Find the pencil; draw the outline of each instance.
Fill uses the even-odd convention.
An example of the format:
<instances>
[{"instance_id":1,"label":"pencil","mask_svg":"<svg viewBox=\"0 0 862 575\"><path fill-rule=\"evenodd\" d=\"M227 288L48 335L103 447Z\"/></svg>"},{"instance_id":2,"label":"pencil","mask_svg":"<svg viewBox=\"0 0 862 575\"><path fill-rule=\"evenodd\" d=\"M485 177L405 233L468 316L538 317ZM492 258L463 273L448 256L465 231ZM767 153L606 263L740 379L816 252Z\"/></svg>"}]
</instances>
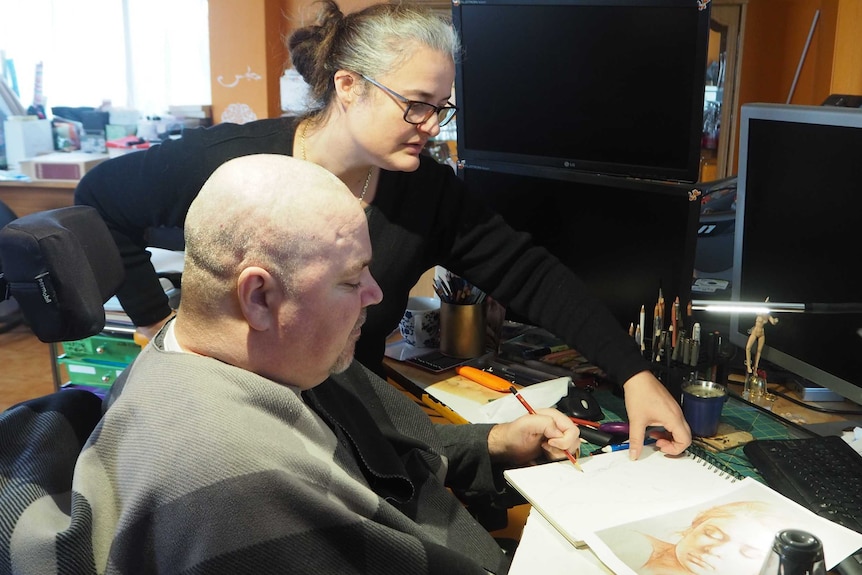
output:
<instances>
[{"instance_id":1,"label":"pencil","mask_svg":"<svg viewBox=\"0 0 862 575\"><path fill-rule=\"evenodd\" d=\"M672 305L671 320L671 325L673 328L672 343L672 347L675 348L677 347L678 336L679 330L680 308L680 301L677 295Z\"/></svg>"},{"instance_id":2,"label":"pencil","mask_svg":"<svg viewBox=\"0 0 862 575\"><path fill-rule=\"evenodd\" d=\"M640 335L639 341L641 352L645 351L644 340L646 326L645 325L645 306L641 305L639 316L639 323L638 327Z\"/></svg>"},{"instance_id":3,"label":"pencil","mask_svg":"<svg viewBox=\"0 0 862 575\"><path fill-rule=\"evenodd\" d=\"M518 392L514 386L510 386L509 390L519 401L530 414L536 414L535 410L531 406ZM577 458L568 450L563 450L569 460L574 466L577 469L582 472L584 471L578 463Z\"/></svg>"}]
</instances>

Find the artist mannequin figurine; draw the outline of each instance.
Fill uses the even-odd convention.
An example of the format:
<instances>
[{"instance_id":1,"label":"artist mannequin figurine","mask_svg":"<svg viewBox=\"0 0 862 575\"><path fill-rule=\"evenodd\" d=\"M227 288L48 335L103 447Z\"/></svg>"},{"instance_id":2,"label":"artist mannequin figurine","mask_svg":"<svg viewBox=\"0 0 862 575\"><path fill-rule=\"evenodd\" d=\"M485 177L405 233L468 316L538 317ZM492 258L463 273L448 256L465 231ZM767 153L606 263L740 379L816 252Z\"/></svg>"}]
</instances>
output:
<instances>
[{"instance_id":1,"label":"artist mannequin figurine","mask_svg":"<svg viewBox=\"0 0 862 575\"><path fill-rule=\"evenodd\" d=\"M766 315L757 315L755 319L755 324L749 331L749 337L745 347L747 372L749 376L756 375L757 373L762 351L765 344L765 325L768 321L772 325L776 325L779 319L767 313ZM752 364L752 348L756 346L754 361ZM765 301L769 301L768 297Z\"/></svg>"}]
</instances>

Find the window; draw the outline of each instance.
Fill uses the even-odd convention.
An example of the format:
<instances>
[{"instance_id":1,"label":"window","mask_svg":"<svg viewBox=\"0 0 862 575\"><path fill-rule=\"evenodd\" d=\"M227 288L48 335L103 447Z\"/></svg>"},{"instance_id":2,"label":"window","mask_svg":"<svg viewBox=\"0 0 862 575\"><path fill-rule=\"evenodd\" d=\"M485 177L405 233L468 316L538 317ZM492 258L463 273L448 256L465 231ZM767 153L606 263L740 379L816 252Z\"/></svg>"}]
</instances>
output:
<instances>
[{"instance_id":1,"label":"window","mask_svg":"<svg viewBox=\"0 0 862 575\"><path fill-rule=\"evenodd\" d=\"M134 108L144 115L163 115L170 104L211 104L207 0L26 0L0 0L0 49L13 65L19 97L25 108L33 102L36 63L43 62L43 91L47 106L100 106L104 100L110 100L114 107ZM7 70L7 83L11 73Z\"/></svg>"}]
</instances>

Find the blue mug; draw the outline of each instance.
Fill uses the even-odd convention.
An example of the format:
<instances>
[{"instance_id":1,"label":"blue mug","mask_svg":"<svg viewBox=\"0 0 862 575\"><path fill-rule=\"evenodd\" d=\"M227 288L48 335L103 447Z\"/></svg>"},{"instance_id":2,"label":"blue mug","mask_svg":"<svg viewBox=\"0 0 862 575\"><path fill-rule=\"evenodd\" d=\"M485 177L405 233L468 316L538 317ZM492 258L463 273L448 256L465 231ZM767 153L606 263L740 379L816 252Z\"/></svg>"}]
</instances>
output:
<instances>
[{"instance_id":1,"label":"blue mug","mask_svg":"<svg viewBox=\"0 0 862 575\"><path fill-rule=\"evenodd\" d=\"M725 387L714 382L703 380L696 380L682 384L681 405L684 416L690 427L693 436L702 437L713 437L717 432L723 406L729 396Z\"/></svg>"}]
</instances>

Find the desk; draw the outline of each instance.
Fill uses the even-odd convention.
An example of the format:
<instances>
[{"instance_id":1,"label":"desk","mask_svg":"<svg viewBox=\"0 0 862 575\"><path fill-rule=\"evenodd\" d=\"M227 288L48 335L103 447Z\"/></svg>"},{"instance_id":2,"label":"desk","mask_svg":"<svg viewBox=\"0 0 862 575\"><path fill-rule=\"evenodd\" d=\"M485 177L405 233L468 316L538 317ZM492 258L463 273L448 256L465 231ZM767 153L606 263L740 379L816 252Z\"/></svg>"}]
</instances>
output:
<instances>
[{"instance_id":1,"label":"desk","mask_svg":"<svg viewBox=\"0 0 862 575\"><path fill-rule=\"evenodd\" d=\"M797 420L804 418L810 423L842 422L843 417L839 415L808 412L805 408L781 399L775 401L773 413L743 400L738 396L743 384L732 382L729 386L733 393L722 411L722 421L751 434L757 439L783 439L808 437L815 434L803 426L776 414L788 415ZM386 358L384 366L391 381L397 382L402 388L421 398L424 388L453 376L454 370L433 374L407 364ZM590 564L591 554L575 549L564 540L544 551L570 566L576 561L584 563L584 573L608 573L600 565ZM712 459L740 474L760 479L759 473L750 465L740 446L714 455ZM535 536L534 522L542 522L541 518L530 516L531 528L524 532L523 528L530 511L529 505L523 505L510 510L506 536L520 538L522 532L531 536L531 551L535 550L533 543ZM611 414L624 415L624 402L608 390L596 390L597 394L601 393L599 400L609 420L614 420ZM532 563L527 567L513 565L513 573L532 573ZM550 540L547 533L554 535L553 529L546 530L544 537ZM789 390L783 390L789 396L799 396ZM501 531L494 531L494 536L500 536Z\"/></svg>"},{"instance_id":2,"label":"desk","mask_svg":"<svg viewBox=\"0 0 862 575\"><path fill-rule=\"evenodd\" d=\"M760 414L758 425L762 428L773 428L755 436L760 438L785 433L792 437L800 437L809 436L815 433L814 429L821 424L850 425L852 420L842 415L823 413L810 410L779 397L772 406L772 412L753 406L740 398L743 388L743 376L732 376L728 380L728 387L732 393L733 411L740 411L751 415ZM397 361L387 357L383 363L389 378L421 401L423 397L423 390L433 384L455 376L454 370L432 373L404 362ZM860 409L856 405L849 402L833 403L824 404L830 407L846 410ZM797 400L801 399L798 393L783 386L771 387L770 388L781 392ZM443 406L437 406L439 415L446 416L448 410ZM819 402L802 402L812 406L825 406ZM604 406L613 411L620 406L616 404Z\"/></svg>"},{"instance_id":3,"label":"desk","mask_svg":"<svg viewBox=\"0 0 862 575\"><path fill-rule=\"evenodd\" d=\"M751 433L757 439L788 439L809 437L815 434L803 426L781 417L763 408L745 401L734 391L735 384L730 384L731 395L722 412L722 421L736 429ZM386 358L384 364L389 378L449 419L457 422L457 414L453 420L446 406L441 406L428 398L422 391L428 386L455 376L454 370L434 374L405 363ZM762 480L757 472L749 463L743 452L743 447L739 446L716 454L710 454L719 464L731 469L739 475L749 476ZM624 400L605 389L600 389L595 392L608 421L626 419ZM776 407L788 413L792 411L797 419L803 418L804 408L783 400L776 400ZM837 416L827 416L820 414L820 419L842 419ZM594 448L585 446L582 456ZM740 384L738 393L743 389ZM788 390L788 394L794 393Z\"/></svg>"},{"instance_id":4,"label":"desk","mask_svg":"<svg viewBox=\"0 0 862 575\"><path fill-rule=\"evenodd\" d=\"M829 424L838 429L852 424L843 416L812 411L781 398L775 400L771 411L743 400L740 396L743 388L742 379L732 376L728 386L732 394L722 412L722 421L737 429L751 433L757 439L788 439L815 436L815 429L821 425ZM455 376L454 369L435 374L402 362L385 357L384 364L389 379L421 400L425 405L451 421L458 422L457 414L452 415L451 410L430 399L424 391L428 386ZM743 447L739 446L713 455L718 463L731 469L738 474L761 479L758 473L749 463L743 452ZM626 418L624 401L607 390L597 390L597 397L607 415L622 419ZM799 399L799 395L793 391L780 386L776 389L795 399ZM837 405L842 409L853 409L853 404L846 402ZM814 402L804 402L810 405L821 405Z\"/></svg>"},{"instance_id":5,"label":"desk","mask_svg":"<svg viewBox=\"0 0 862 575\"><path fill-rule=\"evenodd\" d=\"M0 181L0 200L4 203L19 217L40 211L73 205L74 190L78 182L74 180L35 180L30 182L8 181Z\"/></svg>"},{"instance_id":6,"label":"desk","mask_svg":"<svg viewBox=\"0 0 862 575\"><path fill-rule=\"evenodd\" d=\"M825 428L839 428L845 425L850 426L854 421L858 421L862 416L858 416L854 419L845 415L822 412L800 406L787 399L778 396L771 406L771 411L783 420L797 424L809 431L826 435L830 433L821 431ZM802 402L814 408L826 408L850 412L862 410L860 406L846 400L841 402ZM799 393L781 384L769 384L770 391L778 392L797 401L802 401ZM744 376L741 374L729 376L728 386L731 391L741 395L744 388Z\"/></svg>"}]
</instances>

